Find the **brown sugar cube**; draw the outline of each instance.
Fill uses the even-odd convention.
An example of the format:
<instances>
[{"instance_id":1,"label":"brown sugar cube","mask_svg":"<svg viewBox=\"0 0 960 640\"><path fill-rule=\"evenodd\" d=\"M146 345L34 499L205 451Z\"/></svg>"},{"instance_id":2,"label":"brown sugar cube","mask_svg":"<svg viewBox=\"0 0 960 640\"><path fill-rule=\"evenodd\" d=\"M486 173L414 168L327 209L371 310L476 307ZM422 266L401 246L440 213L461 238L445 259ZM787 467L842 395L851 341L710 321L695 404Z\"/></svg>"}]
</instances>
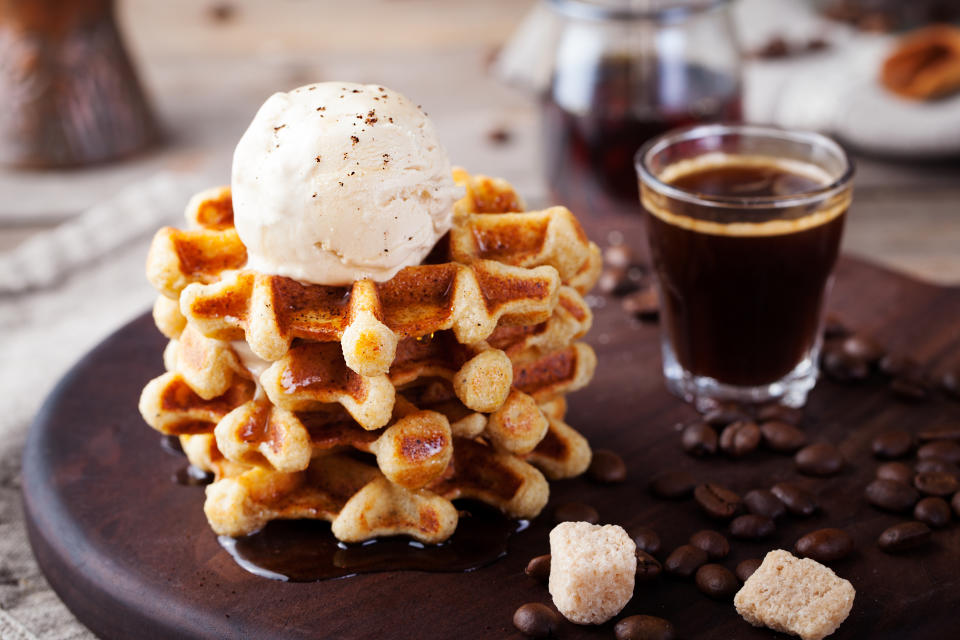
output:
<instances>
[{"instance_id":1,"label":"brown sugar cube","mask_svg":"<svg viewBox=\"0 0 960 640\"><path fill-rule=\"evenodd\" d=\"M760 566L748 579L733 600L738 613L753 626L765 626L773 630L798 636L804 640L821 640L834 632L850 613L856 592L850 582L837 576L832 570L811 559L798 559L785 550L773 550L768 553Z\"/></svg>"},{"instance_id":2,"label":"brown sugar cube","mask_svg":"<svg viewBox=\"0 0 960 640\"><path fill-rule=\"evenodd\" d=\"M616 525L595 525L585 522L565 522L556 526L549 535L551 560L549 583L549 591L558 610L569 620L578 624L600 624L617 615L632 597L636 570L636 545L623 528Z\"/></svg>"}]
</instances>

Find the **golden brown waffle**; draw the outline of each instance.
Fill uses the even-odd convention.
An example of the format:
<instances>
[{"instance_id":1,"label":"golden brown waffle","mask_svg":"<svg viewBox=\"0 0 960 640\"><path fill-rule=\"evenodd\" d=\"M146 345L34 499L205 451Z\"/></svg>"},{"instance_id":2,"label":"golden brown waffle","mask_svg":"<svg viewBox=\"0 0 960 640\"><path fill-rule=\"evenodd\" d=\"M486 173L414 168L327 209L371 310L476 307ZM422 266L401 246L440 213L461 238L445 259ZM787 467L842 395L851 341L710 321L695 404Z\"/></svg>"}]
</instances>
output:
<instances>
[{"instance_id":1,"label":"golden brown waffle","mask_svg":"<svg viewBox=\"0 0 960 640\"><path fill-rule=\"evenodd\" d=\"M389 481L374 465L337 451L315 458L305 471L284 473L253 466L237 474L221 477L208 487L205 511L212 527L218 534L235 536L252 533L273 519L311 518L331 521L333 534L342 541L355 542L381 536L408 535L423 542L434 543L447 539L456 527L458 512L450 501L459 498L474 498L497 508L512 517L535 517L547 502L549 489L543 475L529 464L478 441L454 438L454 455L442 474L424 489L412 491Z\"/></svg>"},{"instance_id":2,"label":"golden brown waffle","mask_svg":"<svg viewBox=\"0 0 960 640\"><path fill-rule=\"evenodd\" d=\"M464 178L472 194L457 202L454 226L446 242L440 242L431 259L440 263L409 267L384 284L360 281L348 288L301 284L287 278L244 271L246 252L232 228L228 190L210 191L193 199L187 218L200 229L189 230L163 229L155 237L147 261L148 278L164 296L179 300L181 312L209 337L228 341L246 339L255 353L268 360L280 359L295 337L313 341L340 341L348 367L365 376L385 373L393 359L397 341L403 337L420 337L451 328L460 343L473 344L486 338L498 326L525 326L546 321L557 301L557 287L562 280L585 292L597 277L601 256L595 244L589 242L571 213L561 207L531 213L476 213L499 201L499 207L522 206L509 187L487 178ZM491 192L481 199L477 192ZM162 320L172 320L170 312Z\"/></svg>"}]
</instances>

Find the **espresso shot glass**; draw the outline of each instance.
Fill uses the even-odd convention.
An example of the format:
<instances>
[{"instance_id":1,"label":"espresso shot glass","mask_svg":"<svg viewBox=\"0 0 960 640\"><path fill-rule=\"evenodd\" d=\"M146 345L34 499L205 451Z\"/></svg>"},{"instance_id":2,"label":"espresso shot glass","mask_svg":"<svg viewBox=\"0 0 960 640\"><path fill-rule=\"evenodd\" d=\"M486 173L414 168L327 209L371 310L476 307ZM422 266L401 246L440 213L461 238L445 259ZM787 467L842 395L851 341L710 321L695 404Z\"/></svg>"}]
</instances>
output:
<instances>
[{"instance_id":1,"label":"espresso shot glass","mask_svg":"<svg viewBox=\"0 0 960 640\"><path fill-rule=\"evenodd\" d=\"M703 411L725 401L752 403L775 401L794 407L802 406L817 380L825 301L838 255L847 210L851 202L853 167L845 151L835 142L820 134L757 126L720 124L695 126L668 132L644 145L635 157L650 251L661 302L663 372L669 389Z\"/></svg>"}]
</instances>

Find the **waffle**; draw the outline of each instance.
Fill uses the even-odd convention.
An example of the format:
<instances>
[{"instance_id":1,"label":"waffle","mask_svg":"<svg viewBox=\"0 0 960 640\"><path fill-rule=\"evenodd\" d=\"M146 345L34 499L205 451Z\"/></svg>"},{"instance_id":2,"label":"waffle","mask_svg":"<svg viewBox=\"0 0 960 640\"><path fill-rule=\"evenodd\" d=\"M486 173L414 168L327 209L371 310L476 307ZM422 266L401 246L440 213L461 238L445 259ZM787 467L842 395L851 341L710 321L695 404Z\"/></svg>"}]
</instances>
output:
<instances>
[{"instance_id":1,"label":"waffle","mask_svg":"<svg viewBox=\"0 0 960 640\"><path fill-rule=\"evenodd\" d=\"M450 500L473 497L497 508L512 517L535 517L547 502L549 490L543 475L529 464L475 440L454 438L454 455L443 473L424 489L412 491L390 481L374 465L338 451L315 458L305 471L284 473L255 466L220 478L207 488L205 512L214 531L219 534L237 536L254 532L271 520L308 518L330 520L334 534L340 541L357 542L380 536L406 535L425 543L440 543L453 533L458 519L457 511Z\"/></svg>"},{"instance_id":2,"label":"waffle","mask_svg":"<svg viewBox=\"0 0 960 640\"><path fill-rule=\"evenodd\" d=\"M246 251L232 226L228 188L207 192L193 199L187 213L188 222L201 228L186 230L164 228L156 234L147 259L147 277L162 295L179 301L180 310L206 336L227 341L245 339L256 354L270 361L282 358L295 338L321 342L340 342L347 365L362 376L385 374L393 360L397 343L403 337L423 337L449 328L463 345L486 339L498 326L528 326L547 321L557 303L561 282L584 292L595 282L600 266L600 250L588 240L570 212L560 207L530 213L484 213L496 202L501 207L523 206L512 190L501 181L458 173L460 182L469 185L469 194L455 204L454 226L446 240L440 242L428 261L433 263L406 268L386 283L359 281L351 287L306 286L291 279L244 270Z\"/></svg>"},{"instance_id":3,"label":"waffle","mask_svg":"<svg viewBox=\"0 0 960 640\"><path fill-rule=\"evenodd\" d=\"M156 234L147 261L148 278L160 293L152 312L158 328L170 340L163 357L167 371L144 387L139 407L147 423L164 434L178 435L190 463L215 475L204 508L213 530L226 535L247 534L278 518L318 518L330 521L335 537L348 542L401 533L425 542L441 542L453 532L458 516L450 500L474 497L514 517L535 517L550 493L546 480L578 476L589 465L591 453L586 439L564 422L567 394L583 387L593 375L597 359L588 345L578 341L591 327L592 313L582 297L599 275L600 253L568 210L558 207L525 213L523 201L506 181L454 171L466 194L455 206L453 227L421 265L405 268L387 282L358 281L347 287L311 285L246 269L247 254L234 229L230 189L219 188L196 195L187 208L188 230L163 229Z\"/></svg>"}]
</instances>

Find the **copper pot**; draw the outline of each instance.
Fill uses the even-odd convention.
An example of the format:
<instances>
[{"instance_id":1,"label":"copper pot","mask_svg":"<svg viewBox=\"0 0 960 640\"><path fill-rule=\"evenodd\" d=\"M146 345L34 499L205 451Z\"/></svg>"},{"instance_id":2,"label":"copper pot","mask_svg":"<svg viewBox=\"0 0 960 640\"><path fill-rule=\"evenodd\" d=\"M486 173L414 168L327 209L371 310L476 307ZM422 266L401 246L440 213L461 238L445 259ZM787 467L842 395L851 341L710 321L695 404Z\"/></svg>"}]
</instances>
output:
<instances>
[{"instance_id":1,"label":"copper pot","mask_svg":"<svg viewBox=\"0 0 960 640\"><path fill-rule=\"evenodd\" d=\"M160 140L159 129L123 43L116 23L113 0L0 0L0 163L22 167L49 168L84 165L112 160L143 150Z\"/></svg>"}]
</instances>

